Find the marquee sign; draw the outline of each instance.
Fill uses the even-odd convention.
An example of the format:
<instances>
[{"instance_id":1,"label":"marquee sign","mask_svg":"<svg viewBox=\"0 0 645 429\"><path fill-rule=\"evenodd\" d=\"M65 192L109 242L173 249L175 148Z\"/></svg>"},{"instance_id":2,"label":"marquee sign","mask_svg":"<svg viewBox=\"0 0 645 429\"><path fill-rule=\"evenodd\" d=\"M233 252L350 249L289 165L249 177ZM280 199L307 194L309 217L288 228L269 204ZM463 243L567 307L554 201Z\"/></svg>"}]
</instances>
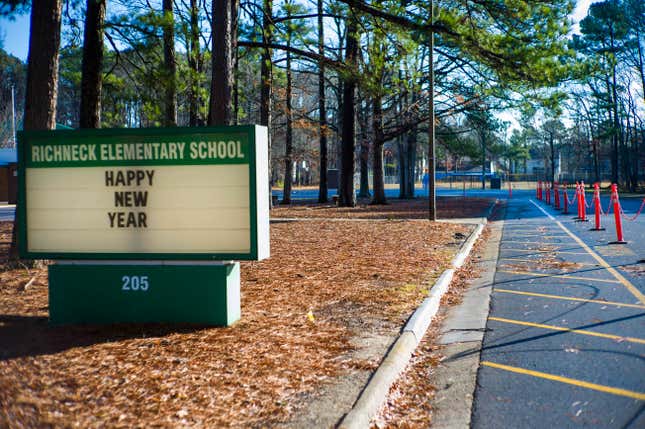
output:
<instances>
[{"instance_id":1,"label":"marquee sign","mask_svg":"<svg viewBox=\"0 0 645 429\"><path fill-rule=\"evenodd\" d=\"M257 126L214 128L126 129L22 132L19 137L19 179L21 256L34 259L259 260L269 256L269 195L266 127Z\"/></svg>"}]
</instances>

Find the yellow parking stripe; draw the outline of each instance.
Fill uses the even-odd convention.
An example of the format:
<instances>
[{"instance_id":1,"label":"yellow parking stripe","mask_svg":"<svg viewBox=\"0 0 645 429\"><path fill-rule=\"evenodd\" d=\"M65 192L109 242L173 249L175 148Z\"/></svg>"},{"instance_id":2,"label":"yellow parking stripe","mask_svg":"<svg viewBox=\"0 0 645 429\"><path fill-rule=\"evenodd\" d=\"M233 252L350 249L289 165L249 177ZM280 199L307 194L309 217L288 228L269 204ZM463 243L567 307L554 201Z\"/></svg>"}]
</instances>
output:
<instances>
[{"instance_id":1,"label":"yellow parking stripe","mask_svg":"<svg viewBox=\"0 0 645 429\"><path fill-rule=\"evenodd\" d=\"M559 242L539 241L531 241L511 240L503 240L503 243L525 244L538 245L549 245L564 244ZM565 237L564 234L563 237Z\"/></svg>"},{"instance_id":2,"label":"yellow parking stripe","mask_svg":"<svg viewBox=\"0 0 645 429\"><path fill-rule=\"evenodd\" d=\"M630 282L594 251L579 238L565 227L562 223L558 221L535 202L529 199L530 202L551 219L555 221L555 223L577 243L587 251L587 253L600 263L600 265L604 267L643 304L645 304L645 295L642 293Z\"/></svg>"},{"instance_id":3,"label":"yellow parking stripe","mask_svg":"<svg viewBox=\"0 0 645 429\"><path fill-rule=\"evenodd\" d=\"M498 259L503 260L513 261L524 262L532 262L534 263L543 261L539 258L532 259L528 259L509 257L503 257ZM598 264L579 262L575 262L575 264L579 265L590 266L598 266ZM567 261L562 261L565 262Z\"/></svg>"},{"instance_id":4,"label":"yellow parking stripe","mask_svg":"<svg viewBox=\"0 0 645 429\"><path fill-rule=\"evenodd\" d=\"M505 365L488 361L481 361L482 365L494 368L516 373L559 382L589 389L621 396L627 397L645 402L645 394L629 390L601 385L580 380L527 369Z\"/></svg>"},{"instance_id":5,"label":"yellow parking stripe","mask_svg":"<svg viewBox=\"0 0 645 429\"><path fill-rule=\"evenodd\" d=\"M588 255L588 253L580 252L578 252L560 251L556 249L552 250L545 250L525 249L501 248L503 249L500 250L507 251L523 252L538 253L552 253L565 254L584 255Z\"/></svg>"},{"instance_id":6,"label":"yellow parking stripe","mask_svg":"<svg viewBox=\"0 0 645 429\"><path fill-rule=\"evenodd\" d=\"M645 339L630 337L625 337L591 331L576 329L572 329L558 326L541 324L516 320L494 317L489 317L489 320L518 325L538 328L572 333L597 337L609 339L617 341L626 341L641 344L645 344Z\"/></svg>"},{"instance_id":7,"label":"yellow parking stripe","mask_svg":"<svg viewBox=\"0 0 645 429\"><path fill-rule=\"evenodd\" d=\"M603 282L610 283L620 283L618 280L604 279L575 276L564 274L534 273L536 272L523 271L499 270L499 272L520 275L539 277L547 277L562 278L578 280L591 281Z\"/></svg>"},{"instance_id":8,"label":"yellow parking stripe","mask_svg":"<svg viewBox=\"0 0 645 429\"><path fill-rule=\"evenodd\" d=\"M497 292L521 295L547 298L554 299L574 301L581 302L615 306L641 309L645 310L645 306L638 304L633 304L616 302L599 300L570 297L548 294L537 293L502 289L497 288L493 291Z\"/></svg>"}]
</instances>

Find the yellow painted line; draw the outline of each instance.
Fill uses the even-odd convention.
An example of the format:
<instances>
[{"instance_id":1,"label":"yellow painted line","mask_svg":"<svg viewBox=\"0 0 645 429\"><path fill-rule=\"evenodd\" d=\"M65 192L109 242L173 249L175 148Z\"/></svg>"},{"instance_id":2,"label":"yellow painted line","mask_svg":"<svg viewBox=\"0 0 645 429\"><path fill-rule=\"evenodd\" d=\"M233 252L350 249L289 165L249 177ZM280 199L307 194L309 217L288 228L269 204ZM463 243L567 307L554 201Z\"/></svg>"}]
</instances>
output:
<instances>
[{"instance_id":1,"label":"yellow painted line","mask_svg":"<svg viewBox=\"0 0 645 429\"><path fill-rule=\"evenodd\" d=\"M544 241L529 241L509 240L503 240L503 243L511 243L522 244L543 245L548 245L565 244L563 243L559 243Z\"/></svg>"},{"instance_id":2,"label":"yellow painted line","mask_svg":"<svg viewBox=\"0 0 645 429\"><path fill-rule=\"evenodd\" d=\"M588 246L579 238L558 221L556 223L566 232L598 262L603 267L608 271L624 286L643 304L645 304L645 295L638 290L635 286L608 263Z\"/></svg>"},{"instance_id":3,"label":"yellow painted line","mask_svg":"<svg viewBox=\"0 0 645 429\"><path fill-rule=\"evenodd\" d=\"M527 369L505 365L488 361L482 361L481 364L486 366L511 372L559 382L589 389L612 394L636 399L641 401L645 401L645 393L642 393L624 389L601 385L580 380Z\"/></svg>"},{"instance_id":4,"label":"yellow painted line","mask_svg":"<svg viewBox=\"0 0 645 429\"><path fill-rule=\"evenodd\" d=\"M528 200L549 217L554 220L557 225L582 247L597 261L605 268L639 300L643 304L645 304L645 295L638 290L632 283L623 276L601 257L595 252L578 237L570 231L560 222L556 220L532 200Z\"/></svg>"},{"instance_id":5,"label":"yellow painted line","mask_svg":"<svg viewBox=\"0 0 645 429\"><path fill-rule=\"evenodd\" d=\"M542 259L538 258L532 259L517 258L511 257L502 257L501 260L515 261L524 262L542 262ZM579 265L594 266L598 266L598 264L589 263L581 262L576 262L574 263ZM562 263L568 262L566 261L562 261Z\"/></svg>"},{"instance_id":6,"label":"yellow painted line","mask_svg":"<svg viewBox=\"0 0 645 429\"><path fill-rule=\"evenodd\" d=\"M588 255L588 253L582 252L578 252L560 251L556 249L554 250L545 250L523 249L513 249L503 248L500 250L509 251L529 252L534 253L552 253L567 254L584 255Z\"/></svg>"},{"instance_id":7,"label":"yellow painted line","mask_svg":"<svg viewBox=\"0 0 645 429\"><path fill-rule=\"evenodd\" d=\"M531 233L523 233L522 231L512 230L507 233L508 238L509 237L515 236L528 237L534 237L553 238L557 238L564 237L567 235L563 233L551 234L547 234L537 233L539 234ZM536 230L532 230L533 233Z\"/></svg>"},{"instance_id":8,"label":"yellow painted line","mask_svg":"<svg viewBox=\"0 0 645 429\"><path fill-rule=\"evenodd\" d=\"M500 270L498 270L499 272L520 275L539 277L546 277L561 278L578 280L589 281L593 281L609 283L621 283L617 280L606 279L602 279L587 277L575 276L564 274L558 274L538 273L526 271Z\"/></svg>"},{"instance_id":9,"label":"yellow painted line","mask_svg":"<svg viewBox=\"0 0 645 429\"><path fill-rule=\"evenodd\" d=\"M630 337L625 337L591 331L576 329L572 329L558 326L541 324L516 320L494 317L489 317L489 320L518 325L538 328L566 332L603 338L614 340L621 340L641 344L645 344L645 339Z\"/></svg>"},{"instance_id":10,"label":"yellow painted line","mask_svg":"<svg viewBox=\"0 0 645 429\"><path fill-rule=\"evenodd\" d=\"M557 295L537 293L532 292L518 291L497 288L493 291L497 292L529 296L541 297L545 298L556 299L580 302L599 304L606 305L611 305L620 307L624 307L641 309L645 310L645 306L638 304L633 304L599 300L579 298L575 297L569 297Z\"/></svg>"}]
</instances>

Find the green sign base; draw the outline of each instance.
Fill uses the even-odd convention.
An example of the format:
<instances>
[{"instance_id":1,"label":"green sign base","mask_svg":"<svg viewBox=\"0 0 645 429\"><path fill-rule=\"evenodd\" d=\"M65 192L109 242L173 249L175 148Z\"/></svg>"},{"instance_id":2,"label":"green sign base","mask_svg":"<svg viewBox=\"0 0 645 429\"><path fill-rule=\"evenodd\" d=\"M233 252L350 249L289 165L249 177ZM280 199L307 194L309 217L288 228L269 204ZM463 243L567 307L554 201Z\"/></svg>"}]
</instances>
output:
<instances>
[{"instance_id":1,"label":"green sign base","mask_svg":"<svg viewBox=\"0 0 645 429\"><path fill-rule=\"evenodd\" d=\"M97 324L153 322L174 323L190 323L221 326L229 326L240 318L240 263L208 264L164 265L139 263L127 264L100 264L89 262L83 263L57 263L49 266L49 298L50 324Z\"/></svg>"}]
</instances>

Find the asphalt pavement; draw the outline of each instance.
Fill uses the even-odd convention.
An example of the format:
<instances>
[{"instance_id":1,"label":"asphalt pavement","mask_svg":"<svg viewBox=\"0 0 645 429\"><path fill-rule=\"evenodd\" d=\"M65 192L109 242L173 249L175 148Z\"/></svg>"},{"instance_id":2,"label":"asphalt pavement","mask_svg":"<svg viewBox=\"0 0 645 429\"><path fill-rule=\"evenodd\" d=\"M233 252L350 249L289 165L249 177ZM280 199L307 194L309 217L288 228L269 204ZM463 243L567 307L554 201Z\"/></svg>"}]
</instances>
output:
<instances>
[{"instance_id":1,"label":"asphalt pavement","mask_svg":"<svg viewBox=\"0 0 645 429\"><path fill-rule=\"evenodd\" d=\"M625 217L623 224L627 244L609 244L616 239L613 216L602 216L606 231L590 231L594 222L577 222L572 214L565 214L534 200L534 196L523 192L508 202L491 298L491 305L481 354L471 424L472 428L566 428L570 427L645 428L645 268L642 260L645 256L645 213L630 222L642 200L622 200ZM608 199L603 199L603 207L607 208Z\"/></svg>"},{"instance_id":2,"label":"asphalt pavement","mask_svg":"<svg viewBox=\"0 0 645 429\"><path fill-rule=\"evenodd\" d=\"M13 221L14 219L15 206L13 205L0 205L0 221Z\"/></svg>"}]
</instances>

